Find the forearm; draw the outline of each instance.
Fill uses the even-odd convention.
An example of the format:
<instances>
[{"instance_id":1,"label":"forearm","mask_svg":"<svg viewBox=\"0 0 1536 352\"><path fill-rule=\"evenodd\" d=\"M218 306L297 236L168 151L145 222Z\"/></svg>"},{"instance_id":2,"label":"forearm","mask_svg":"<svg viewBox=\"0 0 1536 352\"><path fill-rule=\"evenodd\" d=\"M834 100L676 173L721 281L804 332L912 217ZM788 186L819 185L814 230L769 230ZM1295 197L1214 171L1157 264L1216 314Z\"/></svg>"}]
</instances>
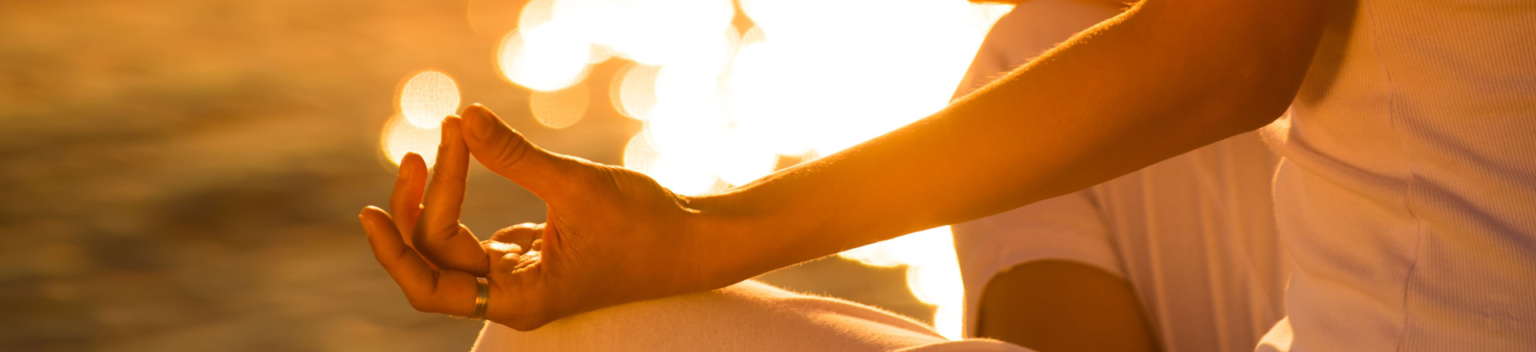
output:
<instances>
[{"instance_id":1,"label":"forearm","mask_svg":"<svg viewBox=\"0 0 1536 352\"><path fill-rule=\"evenodd\" d=\"M988 87L923 120L840 153L786 170L723 194L694 199L691 205L701 210L699 229L722 239L715 245L750 249L719 248L733 257L722 259L737 276L749 275L930 227L969 220L1090 186L1217 140L1261 126L1282 113L1301 81L1321 30L1322 8L1310 1L1252 4L1241 1L1167 1L1142 5L1081 35Z\"/></svg>"}]
</instances>

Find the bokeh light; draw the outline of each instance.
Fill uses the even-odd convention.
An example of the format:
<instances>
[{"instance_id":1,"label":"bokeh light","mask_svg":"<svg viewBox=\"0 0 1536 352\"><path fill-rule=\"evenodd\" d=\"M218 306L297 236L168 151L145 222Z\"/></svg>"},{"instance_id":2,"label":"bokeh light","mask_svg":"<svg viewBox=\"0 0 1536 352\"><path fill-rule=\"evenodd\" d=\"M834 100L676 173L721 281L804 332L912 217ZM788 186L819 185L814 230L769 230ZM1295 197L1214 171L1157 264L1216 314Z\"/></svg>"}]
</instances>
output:
<instances>
[{"instance_id":1,"label":"bokeh light","mask_svg":"<svg viewBox=\"0 0 1536 352\"><path fill-rule=\"evenodd\" d=\"M410 123L423 128L437 128L446 117L455 113L460 102L459 92L456 83L446 74L436 71L422 71L409 78L402 86L399 97L399 111Z\"/></svg>"},{"instance_id":2,"label":"bokeh light","mask_svg":"<svg viewBox=\"0 0 1536 352\"><path fill-rule=\"evenodd\" d=\"M728 126L728 121L714 109L714 105L703 102L696 104L685 104L680 102L664 103L653 108L652 116L647 120L644 134L650 138L651 145L657 150L665 154L694 154L701 153L717 146L721 135Z\"/></svg>"},{"instance_id":3,"label":"bokeh light","mask_svg":"<svg viewBox=\"0 0 1536 352\"><path fill-rule=\"evenodd\" d=\"M706 154L701 152L663 154L651 145L649 137L643 132L631 138L624 151L624 167L649 175L660 184L678 194L689 195L703 194L713 190L717 180L709 166Z\"/></svg>"},{"instance_id":4,"label":"bokeh light","mask_svg":"<svg viewBox=\"0 0 1536 352\"><path fill-rule=\"evenodd\" d=\"M952 233L949 225L927 230L845 251L840 256L876 266L907 266L907 286L920 301L937 306L934 319L936 331L950 339L962 338L961 321L963 314L963 286L956 255L953 249Z\"/></svg>"},{"instance_id":5,"label":"bokeh light","mask_svg":"<svg viewBox=\"0 0 1536 352\"><path fill-rule=\"evenodd\" d=\"M507 20L519 16L519 10L526 6L522 0L468 0L466 6L467 10L466 17L469 23L476 33L489 38L499 38L507 32L518 26L518 22Z\"/></svg>"},{"instance_id":6,"label":"bokeh light","mask_svg":"<svg viewBox=\"0 0 1536 352\"><path fill-rule=\"evenodd\" d=\"M554 17L556 2L555 0L531 0L524 5L519 13L517 23L517 28L535 28L552 21Z\"/></svg>"},{"instance_id":7,"label":"bokeh light","mask_svg":"<svg viewBox=\"0 0 1536 352\"><path fill-rule=\"evenodd\" d=\"M530 110L536 119L542 124L549 127L558 129L570 126L581 120L586 112L589 101L589 93L585 84L576 84L567 88L551 92L533 91L529 99Z\"/></svg>"},{"instance_id":8,"label":"bokeh light","mask_svg":"<svg viewBox=\"0 0 1536 352\"><path fill-rule=\"evenodd\" d=\"M503 76L514 83L538 91L553 91L563 89L579 82L585 78L590 68L589 62L592 57L592 46L580 37L575 27L567 22L549 21L537 27L519 29L508 33L503 39L498 50L497 62Z\"/></svg>"},{"instance_id":9,"label":"bokeh light","mask_svg":"<svg viewBox=\"0 0 1536 352\"><path fill-rule=\"evenodd\" d=\"M697 195L751 182L775 171L781 156L806 160L833 154L944 109L990 26L1013 6L955 0L740 0L741 10L753 26L733 26L736 10L731 0L531 0L524 5L513 30L506 33L496 53L496 66L510 82L530 89L530 112L540 123L559 129L578 122L589 108L588 84L608 90L609 105L621 114L643 122L643 128L625 144L623 166L647 174L678 194ZM920 300L937 307L934 319L937 331L948 338L960 338L962 287L949 227L939 227L845 252L841 255L874 266L906 266L909 290ZM436 149L413 143L437 143L435 132L408 126L387 128L384 149L395 160L407 150L429 153ZM585 82L595 65L616 58L630 61L604 82Z\"/></svg>"},{"instance_id":10,"label":"bokeh light","mask_svg":"<svg viewBox=\"0 0 1536 352\"><path fill-rule=\"evenodd\" d=\"M617 9L619 14L612 25L613 30L604 36L605 44L613 48L622 56L644 64L653 65L665 65L677 60L684 60L696 57L709 48L718 38L717 34L727 30L735 13L732 0L618 0Z\"/></svg>"},{"instance_id":11,"label":"bokeh light","mask_svg":"<svg viewBox=\"0 0 1536 352\"><path fill-rule=\"evenodd\" d=\"M651 110L656 104L656 96L655 87L660 67L635 64L625 67L616 74L610 90L611 101L616 110L629 117L643 121L649 118Z\"/></svg>"},{"instance_id":12,"label":"bokeh light","mask_svg":"<svg viewBox=\"0 0 1536 352\"><path fill-rule=\"evenodd\" d=\"M422 156L427 165L433 165L438 147L441 140L441 128L421 128L397 115L388 118L381 133L380 148L385 158L397 166L408 152L414 152Z\"/></svg>"},{"instance_id":13,"label":"bokeh light","mask_svg":"<svg viewBox=\"0 0 1536 352\"><path fill-rule=\"evenodd\" d=\"M714 148L710 148L714 153L712 164L714 173L729 185L744 185L772 173L777 165L779 157L762 139L771 137L751 133L743 129L737 128L729 128L722 131L717 144Z\"/></svg>"},{"instance_id":14,"label":"bokeh light","mask_svg":"<svg viewBox=\"0 0 1536 352\"><path fill-rule=\"evenodd\" d=\"M825 115L834 105L847 102L838 102L842 95L831 68L817 62L816 53L807 48L771 42L751 42L740 48L725 79L729 92L728 111L736 125L764 136L763 141L770 144L770 148L782 155L800 155L811 148L811 131L837 117Z\"/></svg>"},{"instance_id":15,"label":"bokeh light","mask_svg":"<svg viewBox=\"0 0 1536 352\"><path fill-rule=\"evenodd\" d=\"M660 158L660 153L652 147L643 134L637 134L630 139L626 144L623 154L623 166L630 169L644 173L650 173L657 160Z\"/></svg>"}]
</instances>

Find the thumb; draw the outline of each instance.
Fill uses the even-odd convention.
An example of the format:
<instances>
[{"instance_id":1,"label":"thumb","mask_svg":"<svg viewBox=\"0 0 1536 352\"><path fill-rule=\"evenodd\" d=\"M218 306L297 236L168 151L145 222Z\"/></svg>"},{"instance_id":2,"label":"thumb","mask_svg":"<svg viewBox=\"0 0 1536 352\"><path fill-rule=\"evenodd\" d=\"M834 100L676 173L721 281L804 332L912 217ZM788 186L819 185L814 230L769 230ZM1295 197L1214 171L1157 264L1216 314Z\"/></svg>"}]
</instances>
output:
<instances>
[{"instance_id":1,"label":"thumb","mask_svg":"<svg viewBox=\"0 0 1536 352\"><path fill-rule=\"evenodd\" d=\"M460 113L463 123L463 135L471 154L488 169L524 187L549 202L548 196L571 191L567 186L574 173L579 171L580 163L566 157L549 152L532 144L519 133L508 126L485 106L477 103L467 107Z\"/></svg>"}]
</instances>

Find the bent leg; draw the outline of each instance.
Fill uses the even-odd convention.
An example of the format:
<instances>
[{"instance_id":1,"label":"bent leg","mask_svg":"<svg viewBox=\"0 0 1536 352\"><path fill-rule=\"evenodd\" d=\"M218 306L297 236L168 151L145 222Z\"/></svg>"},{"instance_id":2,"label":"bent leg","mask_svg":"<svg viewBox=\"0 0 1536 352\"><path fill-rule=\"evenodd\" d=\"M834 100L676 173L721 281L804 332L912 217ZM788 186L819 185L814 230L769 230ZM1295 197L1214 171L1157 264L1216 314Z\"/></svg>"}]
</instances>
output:
<instances>
[{"instance_id":1,"label":"bent leg","mask_svg":"<svg viewBox=\"0 0 1536 352\"><path fill-rule=\"evenodd\" d=\"M1043 351L1063 352L1110 351L1159 351L1154 335L1133 288L1124 278L1085 264L1063 260L1043 260L1021 264L994 276L983 292L978 317L977 336L992 338Z\"/></svg>"},{"instance_id":2,"label":"bent leg","mask_svg":"<svg viewBox=\"0 0 1536 352\"><path fill-rule=\"evenodd\" d=\"M1016 347L991 341L949 342L925 325L878 309L845 301L793 293L752 281L748 281L719 290L615 306L561 319L529 332L519 332L495 323L487 323L472 351L678 351L682 350L751 351L833 350L838 351L892 351L911 348L925 351L954 350L1023 351Z\"/></svg>"}]
</instances>

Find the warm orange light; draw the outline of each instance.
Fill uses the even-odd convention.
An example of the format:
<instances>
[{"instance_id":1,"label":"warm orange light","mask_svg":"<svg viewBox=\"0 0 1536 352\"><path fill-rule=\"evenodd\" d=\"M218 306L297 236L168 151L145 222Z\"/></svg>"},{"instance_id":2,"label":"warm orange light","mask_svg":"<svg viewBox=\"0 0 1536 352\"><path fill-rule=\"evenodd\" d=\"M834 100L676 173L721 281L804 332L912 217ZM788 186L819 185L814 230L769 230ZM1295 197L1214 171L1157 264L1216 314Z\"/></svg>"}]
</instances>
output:
<instances>
[{"instance_id":1,"label":"warm orange light","mask_svg":"<svg viewBox=\"0 0 1536 352\"><path fill-rule=\"evenodd\" d=\"M517 23L508 19L517 16L522 4L520 0L468 0L466 14L468 22L476 33L492 38L497 38L516 27Z\"/></svg>"},{"instance_id":2,"label":"warm orange light","mask_svg":"<svg viewBox=\"0 0 1536 352\"><path fill-rule=\"evenodd\" d=\"M736 126L759 136L775 152L785 155L800 155L811 148L808 131L818 129L828 118L823 112L844 93L834 91L836 82L828 82L834 76L821 65L817 65L815 53L808 50L768 42L748 44L738 50L725 79L728 91L726 111Z\"/></svg>"},{"instance_id":3,"label":"warm orange light","mask_svg":"<svg viewBox=\"0 0 1536 352\"><path fill-rule=\"evenodd\" d=\"M610 91L610 98L615 109L626 116L643 121L649 118L651 110L657 103L655 88L657 77L660 71L660 67L640 65L631 65L624 68L615 75Z\"/></svg>"},{"instance_id":4,"label":"warm orange light","mask_svg":"<svg viewBox=\"0 0 1536 352\"><path fill-rule=\"evenodd\" d=\"M579 37L576 28L564 22L550 21L541 26L529 28L521 28L506 35L500 44L497 57L498 67L503 75L512 82L533 90L544 91L553 91L563 89L579 82L585 78L589 70L592 57L592 45Z\"/></svg>"},{"instance_id":5,"label":"warm orange light","mask_svg":"<svg viewBox=\"0 0 1536 352\"><path fill-rule=\"evenodd\" d=\"M743 10L757 26L741 34L730 24L734 11L732 0L532 0L522 9L518 29L506 35L498 49L497 66L510 81L531 89L530 108L541 123L558 129L579 121L588 102L584 80L592 65L616 56L637 62L617 72L607 88L614 109L646 124L626 145L623 165L647 174L679 194L702 194L723 186L748 183L772 172L780 156L829 155L910 123L945 107L989 28L1011 5L978 4L961 1L925 1L875 4L849 0L739 0ZM848 251L843 255L871 265L907 265L909 288L920 300L937 306L935 326L945 337L960 338L961 281L947 226Z\"/></svg>"},{"instance_id":6,"label":"warm orange light","mask_svg":"<svg viewBox=\"0 0 1536 352\"><path fill-rule=\"evenodd\" d=\"M552 21L555 17L556 0L531 0L526 3L518 14L517 28L535 28Z\"/></svg>"},{"instance_id":7,"label":"warm orange light","mask_svg":"<svg viewBox=\"0 0 1536 352\"><path fill-rule=\"evenodd\" d=\"M770 143L764 140L772 137L754 134L739 128L729 128L722 131L716 148L708 148L714 153L712 165L714 173L727 183L733 185L743 185L756 180L773 172L778 162L779 155L770 148Z\"/></svg>"},{"instance_id":8,"label":"warm orange light","mask_svg":"<svg viewBox=\"0 0 1536 352\"><path fill-rule=\"evenodd\" d=\"M627 143L624 154L624 166L649 175L663 186L679 194L697 195L713 191L717 180L710 169L707 155L701 151L663 154L652 146L646 132L640 132Z\"/></svg>"},{"instance_id":9,"label":"warm orange light","mask_svg":"<svg viewBox=\"0 0 1536 352\"><path fill-rule=\"evenodd\" d=\"M862 262L870 265L887 267L903 265L907 266L907 282L909 289L922 302L937 306L935 317L935 328L941 335L953 339L961 339L961 326L963 297L963 284L959 271L958 262L953 249L952 234L948 225L907 235L843 252L840 256Z\"/></svg>"},{"instance_id":10,"label":"warm orange light","mask_svg":"<svg viewBox=\"0 0 1536 352\"><path fill-rule=\"evenodd\" d=\"M542 124L549 127L558 129L567 127L579 121L585 114L589 101L589 93L585 83L581 83L561 90L550 92L533 91L529 98L530 109L535 118Z\"/></svg>"},{"instance_id":11,"label":"warm orange light","mask_svg":"<svg viewBox=\"0 0 1536 352\"><path fill-rule=\"evenodd\" d=\"M422 156L427 165L432 165L435 160L437 149L441 139L441 128L422 128L408 122L399 115L395 115L386 120L380 139L380 148L386 158L391 162L398 165L403 157L410 152L414 152Z\"/></svg>"},{"instance_id":12,"label":"warm orange light","mask_svg":"<svg viewBox=\"0 0 1536 352\"><path fill-rule=\"evenodd\" d=\"M734 6L730 0L626 0L618 2L615 10L618 14L605 37L606 43L621 55L641 63L651 65L664 65L680 59L687 59L716 39L716 34L725 31L730 25L734 12Z\"/></svg>"},{"instance_id":13,"label":"warm orange light","mask_svg":"<svg viewBox=\"0 0 1536 352\"><path fill-rule=\"evenodd\" d=\"M454 114L460 102L459 92L456 84L448 75L435 71L424 71L414 75L403 84L399 97L400 114L404 116L410 123L423 128L437 128L447 116Z\"/></svg>"},{"instance_id":14,"label":"warm orange light","mask_svg":"<svg viewBox=\"0 0 1536 352\"><path fill-rule=\"evenodd\" d=\"M652 147L642 132L632 137L626 144L623 155L623 166L630 169L643 173L649 173L656 162L662 155Z\"/></svg>"},{"instance_id":15,"label":"warm orange light","mask_svg":"<svg viewBox=\"0 0 1536 352\"><path fill-rule=\"evenodd\" d=\"M650 118L646 122L646 131L654 148L663 154L684 153L696 153L717 147L721 134L728 125L728 121L715 109L714 105L701 102L696 105L679 102L670 103L663 101L654 108Z\"/></svg>"}]
</instances>

